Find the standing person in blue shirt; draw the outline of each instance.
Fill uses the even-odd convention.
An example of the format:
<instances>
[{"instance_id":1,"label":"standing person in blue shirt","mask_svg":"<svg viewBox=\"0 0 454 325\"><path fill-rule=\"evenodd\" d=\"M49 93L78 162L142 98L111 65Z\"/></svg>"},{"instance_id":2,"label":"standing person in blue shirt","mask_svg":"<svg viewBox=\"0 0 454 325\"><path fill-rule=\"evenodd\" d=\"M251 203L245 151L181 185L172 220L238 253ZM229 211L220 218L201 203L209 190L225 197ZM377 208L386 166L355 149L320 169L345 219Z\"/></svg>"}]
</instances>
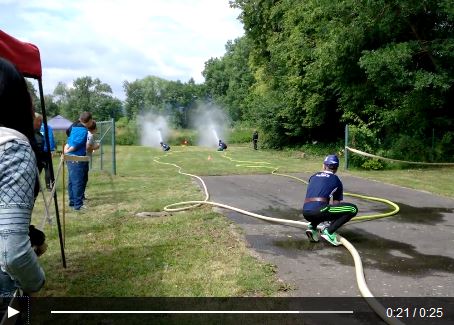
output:
<instances>
[{"instance_id":1,"label":"standing person in blue shirt","mask_svg":"<svg viewBox=\"0 0 454 325\"><path fill-rule=\"evenodd\" d=\"M85 191L87 175L89 167L88 165L88 161L67 161L68 174L68 185L69 205L74 208L74 210L78 211L86 208L83 203L83 199ZM88 129L92 126L93 122L91 113L87 112L83 112L80 116L79 121L74 123L71 127L69 133L69 137L67 141L67 145L65 146L64 153L68 155L81 156L86 156Z\"/></svg>"},{"instance_id":2,"label":"standing person in blue shirt","mask_svg":"<svg viewBox=\"0 0 454 325\"><path fill-rule=\"evenodd\" d=\"M337 238L336 230L356 215L358 210L355 204L343 202L343 185L339 178L335 175L339 166L339 158L335 155L328 155L324 160L323 167L323 171L316 173L310 177L306 195L303 207L303 215L310 223L306 232L310 241L315 242L319 242L319 235L316 227L323 222L328 221L330 224L322 229L321 236L331 244L337 246L341 244ZM332 204L329 203L332 198Z\"/></svg>"}]
</instances>

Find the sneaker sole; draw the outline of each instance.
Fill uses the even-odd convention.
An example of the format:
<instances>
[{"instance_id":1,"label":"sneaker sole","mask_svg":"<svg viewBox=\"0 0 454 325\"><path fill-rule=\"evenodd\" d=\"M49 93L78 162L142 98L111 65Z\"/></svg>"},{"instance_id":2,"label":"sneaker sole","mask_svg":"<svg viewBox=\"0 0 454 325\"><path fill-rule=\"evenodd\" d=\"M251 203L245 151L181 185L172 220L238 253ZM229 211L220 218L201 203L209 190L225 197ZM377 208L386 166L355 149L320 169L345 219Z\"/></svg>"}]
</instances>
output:
<instances>
[{"instance_id":1,"label":"sneaker sole","mask_svg":"<svg viewBox=\"0 0 454 325\"><path fill-rule=\"evenodd\" d=\"M338 246L342 245L341 243L337 241L338 242L335 242L331 241L327 235L321 235L321 237L325 239L328 242L334 246Z\"/></svg>"},{"instance_id":2,"label":"sneaker sole","mask_svg":"<svg viewBox=\"0 0 454 325\"><path fill-rule=\"evenodd\" d=\"M311 242L319 242L319 239L315 239L313 236L312 231L308 229L307 231L306 229L306 234L308 238Z\"/></svg>"}]
</instances>

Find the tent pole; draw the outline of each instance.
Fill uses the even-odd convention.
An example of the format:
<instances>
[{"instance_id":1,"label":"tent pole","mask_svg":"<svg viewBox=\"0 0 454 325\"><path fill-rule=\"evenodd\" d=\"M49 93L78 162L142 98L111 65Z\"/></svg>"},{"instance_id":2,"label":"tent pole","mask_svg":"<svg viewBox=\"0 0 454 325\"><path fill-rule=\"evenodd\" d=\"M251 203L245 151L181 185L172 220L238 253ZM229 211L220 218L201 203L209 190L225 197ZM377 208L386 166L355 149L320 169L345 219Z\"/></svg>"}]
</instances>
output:
<instances>
[{"instance_id":1,"label":"tent pole","mask_svg":"<svg viewBox=\"0 0 454 325\"><path fill-rule=\"evenodd\" d=\"M45 138L49 150L47 152L46 158L48 161L48 165L49 169L50 179L53 185L55 182L54 173L50 148L49 134L47 122L47 118L46 114L44 96L42 82L42 78L38 78L39 89L41 106L43 118ZM64 247L60 222L58 205L57 196L57 191L54 191L54 201L58 231L60 244L62 261L63 267L66 268L66 263Z\"/></svg>"}]
</instances>

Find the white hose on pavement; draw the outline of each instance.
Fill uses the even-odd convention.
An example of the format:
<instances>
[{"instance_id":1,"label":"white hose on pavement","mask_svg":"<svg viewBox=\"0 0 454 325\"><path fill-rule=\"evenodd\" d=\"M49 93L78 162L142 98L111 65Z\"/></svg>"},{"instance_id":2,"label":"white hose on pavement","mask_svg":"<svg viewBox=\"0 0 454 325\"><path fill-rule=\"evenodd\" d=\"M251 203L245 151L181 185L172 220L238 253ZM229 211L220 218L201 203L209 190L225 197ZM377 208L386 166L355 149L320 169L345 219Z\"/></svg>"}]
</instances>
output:
<instances>
[{"instance_id":1,"label":"white hose on pavement","mask_svg":"<svg viewBox=\"0 0 454 325\"><path fill-rule=\"evenodd\" d=\"M175 203L165 206L162 210L169 212L176 212L191 209L203 205L210 205L234 211L246 215L263 220L283 224L307 228L310 223L299 221L291 220L269 217L251 212L228 205L220 203L209 201L209 193L205 183L202 178L196 175L182 172L182 167L175 164L162 162L155 158L153 161L160 164L169 165L178 168L178 172L183 175L189 176L197 179L201 182L205 195L205 200L194 200ZM368 287L364 276L364 272L360 256L358 252L350 242L342 236L338 235L340 241L349 252L353 258L355 266L356 279L361 295L375 312L381 318L388 324L393 325L403 325L403 323L396 319L387 317L385 308L375 299ZM354 196L371 199L389 204L395 208L392 214L386 212L386 217L395 214L399 211L399 207L394 203L385 199L361 196L362 195L352 195ZM289 175L274 173L278 169L274 169L273 174L299 179ZM371 219L377 218L377 215L373 215ZM362 217L366 218L367 216ZM258 166L262 167L266 166Z\"/></svg>"}]
</instances>

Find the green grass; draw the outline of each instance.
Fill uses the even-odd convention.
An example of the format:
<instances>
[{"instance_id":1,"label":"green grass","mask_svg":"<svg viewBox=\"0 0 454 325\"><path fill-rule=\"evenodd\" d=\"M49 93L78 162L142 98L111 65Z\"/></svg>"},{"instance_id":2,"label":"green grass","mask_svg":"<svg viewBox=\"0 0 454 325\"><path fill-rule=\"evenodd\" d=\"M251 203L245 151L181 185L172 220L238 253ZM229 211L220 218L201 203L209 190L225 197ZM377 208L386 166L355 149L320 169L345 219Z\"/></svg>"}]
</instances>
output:
<instances>
[{"instance_id":1,"label":"green grass","mask_svg":"<svg viewBox=\"0 0 454 325\"><path fill-rule=\"evenodd\" d=\"M136 217L137 212L161 211L165 205L182 201L203 199L203 193L190 177L178 174L175 167L156 163L152 159L180 165L184 172L200 175L217 175L263 173L270 173L272 168L245 167L266 162L273 167L279 167L279 173L312 172L321 169L322 157L294 151L251 150L249 146L229 146L228 152L218 152L214 149L174 146L168 155L157 149L135 146L119 146L117 154L117 176L97 171L91 172L87 192L89 210L84 213L63 210L62 199L62 179L58 180L60 218L65 224L65 246L67 269L62 268L56 225L46 225L45 230L48 237L49 250L39 259L46 271L47 281L45 287L38 295L45 296L275 296L288 289L289 285L280 282L275 275L275 267L255 258L247 247L239 227L220 214L214 213L210 207L202 207L161 217ZM416 171L384 171L374 172L348 171L352 174L414 188L431 190L436 193L454 197L452 186L454 169L443 169L443 181L439 177L440 169ZM40 226L43 218L43 204L40 196L33 212L33 223ZM224 158L225 153L235 161Z\"/></svg>"}]
</instances>

